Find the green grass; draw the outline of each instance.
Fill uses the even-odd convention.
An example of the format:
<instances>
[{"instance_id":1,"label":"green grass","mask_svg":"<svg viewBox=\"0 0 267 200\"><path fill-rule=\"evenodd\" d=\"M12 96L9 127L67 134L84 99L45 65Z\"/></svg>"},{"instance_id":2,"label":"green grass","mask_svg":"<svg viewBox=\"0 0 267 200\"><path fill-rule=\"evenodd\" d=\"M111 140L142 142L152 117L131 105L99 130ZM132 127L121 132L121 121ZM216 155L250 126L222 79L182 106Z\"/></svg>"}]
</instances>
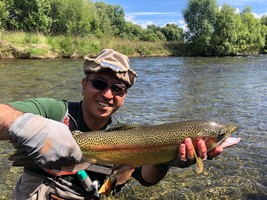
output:
<instances>
[{"instance_id":1,"label":"green grass","mask_svg":"<svg viewBox=\"0 0 267 200\"><path fill-rule=\"evenodd\" d=\"M162 42L156 42L132 41L108 36L104 36L100 38L93 35L89 35L85 37L61 36L46 36L42 34L29 33L19 32L13 32L1 31L0 34L1 43L0 44L0 55L2 58L9 57L14 57L18 58L22 55L22 57L27 58L45 58L66 57L70 58L75 57L83 57L86 55L96 56L103 48L112 48L125 54L129 56L166 56L171 54L169 50L163 46L166 45Z\"/></svg>"}]
</instances>

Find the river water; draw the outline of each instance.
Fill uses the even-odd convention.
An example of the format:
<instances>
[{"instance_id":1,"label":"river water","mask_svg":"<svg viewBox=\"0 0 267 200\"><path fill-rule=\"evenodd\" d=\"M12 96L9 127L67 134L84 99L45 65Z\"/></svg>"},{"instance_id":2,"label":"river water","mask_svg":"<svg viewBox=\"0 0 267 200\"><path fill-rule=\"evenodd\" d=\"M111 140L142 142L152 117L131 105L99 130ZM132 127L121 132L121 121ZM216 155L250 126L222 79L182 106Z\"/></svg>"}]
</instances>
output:
<instances>
[{"instance_id":1,"label":"river water","mask_svg":"<svg viewBox=\"0 0 267 200\"><path fill-rule=\"evenodd\" d=\"M252 56L248 57L201 58L177 57L147 58L131 58L131 66L139 75L135 85L129 89L125 104L117 114L117 118L123 122L131 122L145 124L156 124L186 120L199 119L210 119L239 124L240 128L234 135L242 138L241 142L234 147L226 149L221 155L210 161L204 163L205 169L203 174L197 176L194 166L184 169L172 168L161 182L155 186L147 188L132 180L124 187L120 193L110 199L215 199L267 199L267 74L267 56ZM80 83L83 76L82 67L82 60L58 59L54 60L0 60L0 93L1 103L38 97L50 97L75 101L81 100L81 88ZM22 168L12 167L6 156L13 150L8 142L1 142L0 159L0 199L10 199L10 194Z\"/></svg>"}]
</instances>

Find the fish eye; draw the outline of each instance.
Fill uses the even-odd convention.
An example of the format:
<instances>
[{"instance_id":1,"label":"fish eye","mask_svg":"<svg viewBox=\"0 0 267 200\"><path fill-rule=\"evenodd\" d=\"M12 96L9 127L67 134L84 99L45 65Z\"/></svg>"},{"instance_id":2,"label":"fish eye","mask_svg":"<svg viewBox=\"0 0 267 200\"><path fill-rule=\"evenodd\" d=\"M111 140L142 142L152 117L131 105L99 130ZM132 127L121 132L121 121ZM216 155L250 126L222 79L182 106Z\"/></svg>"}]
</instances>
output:
<instances>
[{"instance_id":1,"label":"fish eye","mask_svg":"<svg viewBox=\"0 0 267 200\"><path fill-rule=\"evenodd\" d=\"M220 132L219 134L219 138L222 138L220 139L224 138L226 134L224 133L226 132Z\"/></svg>"}]
</instances>

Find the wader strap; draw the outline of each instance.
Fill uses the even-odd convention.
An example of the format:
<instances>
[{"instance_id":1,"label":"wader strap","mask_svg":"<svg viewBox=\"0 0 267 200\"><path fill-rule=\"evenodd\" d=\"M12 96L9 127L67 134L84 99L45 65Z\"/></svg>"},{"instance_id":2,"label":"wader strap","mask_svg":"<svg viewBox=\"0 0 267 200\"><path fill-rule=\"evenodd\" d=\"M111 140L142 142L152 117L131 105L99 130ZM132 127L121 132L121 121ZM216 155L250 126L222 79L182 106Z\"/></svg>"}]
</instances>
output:
<instances>
[{"instance_id":1,"label":"wader strap","mask_svg":"<svg viewBox=\"0 0 267 200\"><path fill-rule=\"evenodd\" d=\"M28 167L26 168L25 166L24 171L24 172L29 174L43 178L44 177L48 177L53 179L56 177L51 174L46 172L44 172L46 171L42 169L38 167L39 168L35 167Z\"/></svg>"}]
</instances>

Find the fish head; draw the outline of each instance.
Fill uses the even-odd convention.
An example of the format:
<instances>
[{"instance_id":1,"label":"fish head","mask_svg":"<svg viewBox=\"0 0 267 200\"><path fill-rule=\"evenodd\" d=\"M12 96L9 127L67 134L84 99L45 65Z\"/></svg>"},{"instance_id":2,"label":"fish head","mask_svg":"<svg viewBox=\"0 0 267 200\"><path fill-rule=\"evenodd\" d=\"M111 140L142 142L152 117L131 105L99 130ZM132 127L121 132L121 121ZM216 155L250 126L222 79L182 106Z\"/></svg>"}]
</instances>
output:
<instances>
[{"instance_id":1,"label":"fish head","mask_svg":"<svg viewBox=\"0 0 267 200\"><path fill-rule=\"evenodd\" d=\"M225 124L214 121L210 121L203 124L204 131L201 134L201 138L204 139L207 149L208 152L212 151L212 150L218 146L219 146L236 131L240 128L235 124Z\"/></svg>"}]
</instances>

